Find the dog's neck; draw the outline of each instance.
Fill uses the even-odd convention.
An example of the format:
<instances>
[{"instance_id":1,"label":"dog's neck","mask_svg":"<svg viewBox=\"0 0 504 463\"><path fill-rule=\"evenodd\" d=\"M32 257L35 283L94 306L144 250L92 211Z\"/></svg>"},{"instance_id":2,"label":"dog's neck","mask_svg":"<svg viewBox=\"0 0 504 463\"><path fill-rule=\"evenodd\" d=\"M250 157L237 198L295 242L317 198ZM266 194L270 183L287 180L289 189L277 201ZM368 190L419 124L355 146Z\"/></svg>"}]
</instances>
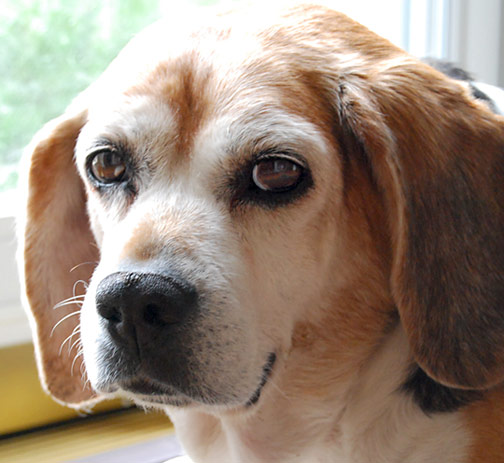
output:
<instances>
[{"instance_id":1,"label":"dog's neck","mask_svg":"<svg viewBox=\"0 0 504 463\"><path fill-rule=\"evenodd\" d=\"M470 440L457 413L428 416L415 404L413 398L400 390L411 361L406 338L399 325L356 373L339 382L328 395L323 387L316 391L307 391L294 381L288 386L271 384L268 392L255 409L245 415L230 414L217 416L195 411L170 410L169 414L173 420L182 443L195 462L216 463L262 463L267 462L298 463L361 463L431 461L464 462L463 456ZM460 458L453 455L453 451L460 452Z\"/></svg>"}]
</instances>

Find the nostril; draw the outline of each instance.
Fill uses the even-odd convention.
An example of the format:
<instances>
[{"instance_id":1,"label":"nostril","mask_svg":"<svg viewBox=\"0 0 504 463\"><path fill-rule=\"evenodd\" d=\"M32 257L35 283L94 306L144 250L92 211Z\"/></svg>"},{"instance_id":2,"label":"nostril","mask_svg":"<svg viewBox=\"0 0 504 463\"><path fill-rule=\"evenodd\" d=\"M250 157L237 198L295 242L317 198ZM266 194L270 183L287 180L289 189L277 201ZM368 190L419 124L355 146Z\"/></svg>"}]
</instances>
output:
<instances>
[{"instance_id":1,"label":"nostril","mask_svg":"<svg viewBox=\"0 0 504 463\"><path fill-rule=\"evenodd\" d=\"M107 323L107 329L115 336L119 334L124 337L149 337L157 330L173 325L183 323L194 313L198 306L198 291L185 280L157 274L117 272L106 277L98 284L96 292L96 307L99 314Z\"/></svg>"},{"instance_id":2,"label":"nostril","mask_svg":"<svg viewBox=\"0 0 504 463\"><path fill-rule=\"evenodd\" d=\"M145 306L143 314L143 318L146 323L152 326L163 326L176 323L180 321L180 320L173 316L173 312L162 307L154 303L150 303Z\"/></svg>"},{"instance_id":3,"label":"nostril","mask_svg":"<svg viewBox=\"0 0 504 463\"><path fill-rule=\"evenodd\" d=\"M151 325L158 325L163 324L160 317L160 309L157 305L153 304L147 304L144 309L143 318L145 322Z\"/></svg>"},{"instance_id":4,"label":"nostril","mask_svg":"<svg viewBox=\"0 0 504 463\"><path fill-rule=\"evenodd\" d=\"M101 317L114 324L121 323L123 319L122 314L119 308L115 306L106 304L100 304L97 308L99 313Z\"/></svg>"}]
</instances>

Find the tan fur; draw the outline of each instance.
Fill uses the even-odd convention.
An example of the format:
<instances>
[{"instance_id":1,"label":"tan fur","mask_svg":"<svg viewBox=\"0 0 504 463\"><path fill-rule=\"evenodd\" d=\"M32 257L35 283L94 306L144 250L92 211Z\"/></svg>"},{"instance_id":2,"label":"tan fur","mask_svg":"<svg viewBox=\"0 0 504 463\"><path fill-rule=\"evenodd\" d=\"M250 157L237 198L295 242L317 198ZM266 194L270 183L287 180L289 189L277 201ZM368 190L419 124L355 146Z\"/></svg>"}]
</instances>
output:
<instances>
[{"instance_id":1,"label":"tan fur","mask_svg":"<svg viewBox=\"0 0 504 463\"><path fill-rule=\"evenodd\" d=\"M79 374L69 378L73 356L57 355L61 344L80 322L76 316L49 333L65 311L51 310L54 305L72 295L73 282L83 279L89 287L81 314L88 375L93 382L99 375L91 338L100 332L93 300L100 280L122 268L157 270L167 262L187 273L211 300L196 339L198 380L230 397L230 406L213 410L201 403L188 410L169 409L185 444L198 461L314 461L369 462L358 455L373 455L373 445L392 462L410 447L418 450L408 461L431 461L429 454L465 455L465 433L473 433L473 444L474 461L501 461L502 393L485 391L504 380L504 334L501 310L504 212L503 167L504 121L473 100L467 90L341 14L319 7L303 6L251 20L249 13L218 17L215 24L192 34L174 24L158 24L133 41L97 82L75 101L72 110L43 131L29 148L32 157L24 248L26 289L37 332L40 371L47 390L61 401L76 404L94 396ZM291 150L307 158L315 184L305 195L289 205L270 209L244 204L229 184L238 169L254 155L271 148ZM126 146L142 169L135 198L106 200L86 181L85 158L98 134ZM428 434L429 420L400 390L410 367L417 363L440 384L481 391L484 400L472 404L463 415L436 417L436 430L451 422L443 439ZM257 407L247 411L231 400L245 401L257 387L266 354L275 351L278 361ZM396 351L401 348L389 383L373 371ZM404 429L404 442L386 432L411 423L426 434L426 448L416 442L414 429ZM376 391L376 403L360 412L359 390ZM397 416L378 407L389 400L398 406ZM70 273L75 264L99 261L98 266L82 266ZM487 421L486 410L495 410Z\"/></svg>"},{"instance_id":2,"label":"tan fur","mask_svg":"<svg viewBox=\"0 0 504 463\"><path fill-rule=\"evenodd\" d=\"M465 413L465 418L474 436L469 461L471 463L499 463L503 461L504 449L504 391L502 386L489 393L484 401L471 405Z\"/></svg>"},{"instance_id":3,"label":"tan fur","mask_svg":"<svg viewBox=\"0 0 504 463\"><path fill-rule=\"evenodd\" d=\"M82 284L74 286L75 282L88 280L97 259L97 249L91 245L93 240L88 228L88 221L84 209L84 193L75 171L72 157L67 154L73 151L75 139L86 115L80 114L72 118L63 117L46 127L34 142L31 166L29 174L30 192L28 197L26 222L29 226L24 237L24 268L26 296L34 312L36 325L35 338L40 341L35 344L42 383L48 392L66 402L84 402L95 396L92 390L82 382L82 359L79 345L74 344L79 338L78 333L71 335L79 325L79 315L71 316L56 327L57 322L78 309L79 304L71 304L58 308L53 308L59 303L71 297L85 294L85 289ZM66 345L60 348L66 339Z\"/></svg>"},{"instance_id":4,"label":"tan fur","mask_svg":"<svg viewBox=\"0 0 504 463\"><path fill-rule=\"evenodd\" d=\"M193 138L212 109L211 99L207 97L207 81L211 72L194 63L201 61L200 57L196 54L182 57L169 64L163 64L153 71L142 85L127 90L126 95L134 97L146 93L167 104L174 111L179 129L176 142L176 151L181 155L189 155L192 148Z\"/></svg>"}]
</instances>

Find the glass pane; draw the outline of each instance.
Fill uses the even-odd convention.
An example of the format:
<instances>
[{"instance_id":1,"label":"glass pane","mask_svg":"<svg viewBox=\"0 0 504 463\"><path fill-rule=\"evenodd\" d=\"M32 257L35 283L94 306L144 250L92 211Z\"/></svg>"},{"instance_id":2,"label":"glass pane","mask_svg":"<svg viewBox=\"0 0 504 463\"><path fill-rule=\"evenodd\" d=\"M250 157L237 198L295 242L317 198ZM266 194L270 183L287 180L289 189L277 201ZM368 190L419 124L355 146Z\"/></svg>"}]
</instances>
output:
<instances>
[{"instance_id":1,"label":"glass pane","mask_svg":"<svg viewBox=\"0 0 504 463\"><path fill-rule=\"evenodd\" d=\"M233 4L241 0L182 0L177 2L172 0L88 0L79 2L62 0L2 0L0 8L0 95L0 193L1 203L11 203L1 193L14 187L17 181L17 164L23 149L37 130L45 123L62 112L72 99L98 76L135 33L164 14L188 5L205 6L218 3ZM321 0L325 4L345 12L395 42L401 45L403 0L390 0L390 5L386 8L379 2L372 0L355 0L351 2L340 0Z\"/></svg>"},{"instance_id":2,"label":"glass pane","mask_svg":"<svg viewBox=\"0 0 504 463\"><path fill-rule=\"evenodd\" d=\"M161 2L157 0L88 0L80 2L61 0L2 0L0 11L0 66L2 70L0 77L0 192L15 186L17 178L16 164L23 149L37 130L47 121L60 114L73 98L94 80L134 34L161 16ZM192 0L194 4L216 4L216 0Z\"/></svg>"}]
</instances>

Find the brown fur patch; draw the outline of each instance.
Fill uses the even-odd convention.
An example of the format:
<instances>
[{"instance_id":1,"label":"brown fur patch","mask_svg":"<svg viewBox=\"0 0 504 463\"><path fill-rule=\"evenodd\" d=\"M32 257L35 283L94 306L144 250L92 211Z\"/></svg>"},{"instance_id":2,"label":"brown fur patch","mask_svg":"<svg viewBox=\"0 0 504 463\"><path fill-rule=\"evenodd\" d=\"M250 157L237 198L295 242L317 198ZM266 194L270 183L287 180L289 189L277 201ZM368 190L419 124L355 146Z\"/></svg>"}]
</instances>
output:
<instances>
[{"instance_id":1,"label":"brown fur patch","mask_svg":"<svg viewBox=\"0 0 504 463\"><path fill-rule=\"evenodd\" d=\"M469 407L464 413L464 417L471 432L473 437L470 454L468 462L473 463L499 463L503 462L504 450L504 388L501 386L489 393L484 401L478 402Z\"/></svg>"},{"instance_id":2,"label":"brown fur patch","mask_svg":"<svg viewBox=\"0 0 504 463\"><path fill-rule=\"evenodd\" d=\"M82 382L82 359L79 355L79 333L72 334L79 325L79 313L71 316L56 327L59 321L79 309L78 304L67 305L54 309L55 305L73 296L84 293L82 285L73 285L79 280L88 281L98 258L97 248L90 245L94 240L89 229L83 187L74 166L73 151L78 133L86 117L85 113L69 118L63 117L44 128L34 141L29 175L30 193L27 206L27 225L24 231L24 272L27 297L37 324L37 335L36 350L42 381L46 390L59 400L70 403L84 402L96 396L90 387Z\"/></svg>"},{"instance_id":3,"label":"brown fur patch","mask_svg":"<svg viewBox=\"0 0 504 463\"><path fill-rule=\"evenodd\" d=\"M504 211L500 205L504 202L503 136L502 121L470 100L463 89L426 66L405 62L383 66L383 72L369 75L370 83L362 81L360 88L344 95L346 117L356 136L362 140L378 183L385 195L394 246L393 289L404 326L417 360L430 375L448 386L485 388L502 380L504 321L500 310L503 296L504 247L501 235L504 228ZM389 140L379 140L385 135Z\"/></svg>"},{"instance_id":4,"label":"brown fur patch","mask_svg":"<svg viewBox=\"0 0 504 463\"><path fill-rule=\"evenodd\" d=\"M174 160L187 157L191 153L195 136L212 109L212 99L208 97L208 85L212 75L210 67L195 51L160 64L157 68L148 75L144 82L129 89L125 95L145 94L154 96L155 100L164 101L175 115L176 127L175 153L172 153Z\"/></svg>"},{"instance_id":5,"label":"brown fur patch","mask_svg":"<svg viewBox=\"0 0 504 463\"><path fill-rule=\"evenodd\" d=\"M338 382L356 374L397 319L396 304L416 358L424 369L441 382L466 387L485 388L503 379L504 333L502 311L504 262L502 232L504 225L503 121L471 101L465 90L344 16L321 8L304 7L288 14L258 33L258 46L246 56L228 63L232 78L221 70L218 84L209 57L193 51L161 61L155 69L126 91L128 95L148 94L166 103L176 117L175 161L190 157L198 131L220 110L239 111L243 94L310 121L321 132L334 153L333 165L342 166L344 180L343 193L328 187L324 211L313 217L313 230L304 238L320 248L319 257L329 248L332 260L323 292L295 326L284 386L298 395L329 396ZM48 390L61 400L72 402L89 399L92 392L83 388L78 375L69 381L69 358L56 355L60 343L48 339L56 320L50 311L53 305L70 295L74 279L89 279L89 268L68 276L69 269L84 261L95 261L98 257L87 222L82 188L73 166L72 153L76 136L85 118L64 116L34 144L25 246L27 294L38 325L40 363ZM177 249L188 257L195 247L182 238L198 232L181 228L176 217L142 216L122 252L140 261L156 258L170 239L176 240ZM485 415L495 404L503 403L502 395L491 393L486 403L470 410L478 437L474 450L496 461L500 437L490 433L494 445L485 453L487 423L496 424L502 417L500 411L486 422ZM204 36L205 40L237 39L227 32ZM61 341L77 323L69 322L56 340ZM247 262L254 266L254 249L246 247ZM336 230L341 249L336 251Z\"/></svg>"}]
</instances>

